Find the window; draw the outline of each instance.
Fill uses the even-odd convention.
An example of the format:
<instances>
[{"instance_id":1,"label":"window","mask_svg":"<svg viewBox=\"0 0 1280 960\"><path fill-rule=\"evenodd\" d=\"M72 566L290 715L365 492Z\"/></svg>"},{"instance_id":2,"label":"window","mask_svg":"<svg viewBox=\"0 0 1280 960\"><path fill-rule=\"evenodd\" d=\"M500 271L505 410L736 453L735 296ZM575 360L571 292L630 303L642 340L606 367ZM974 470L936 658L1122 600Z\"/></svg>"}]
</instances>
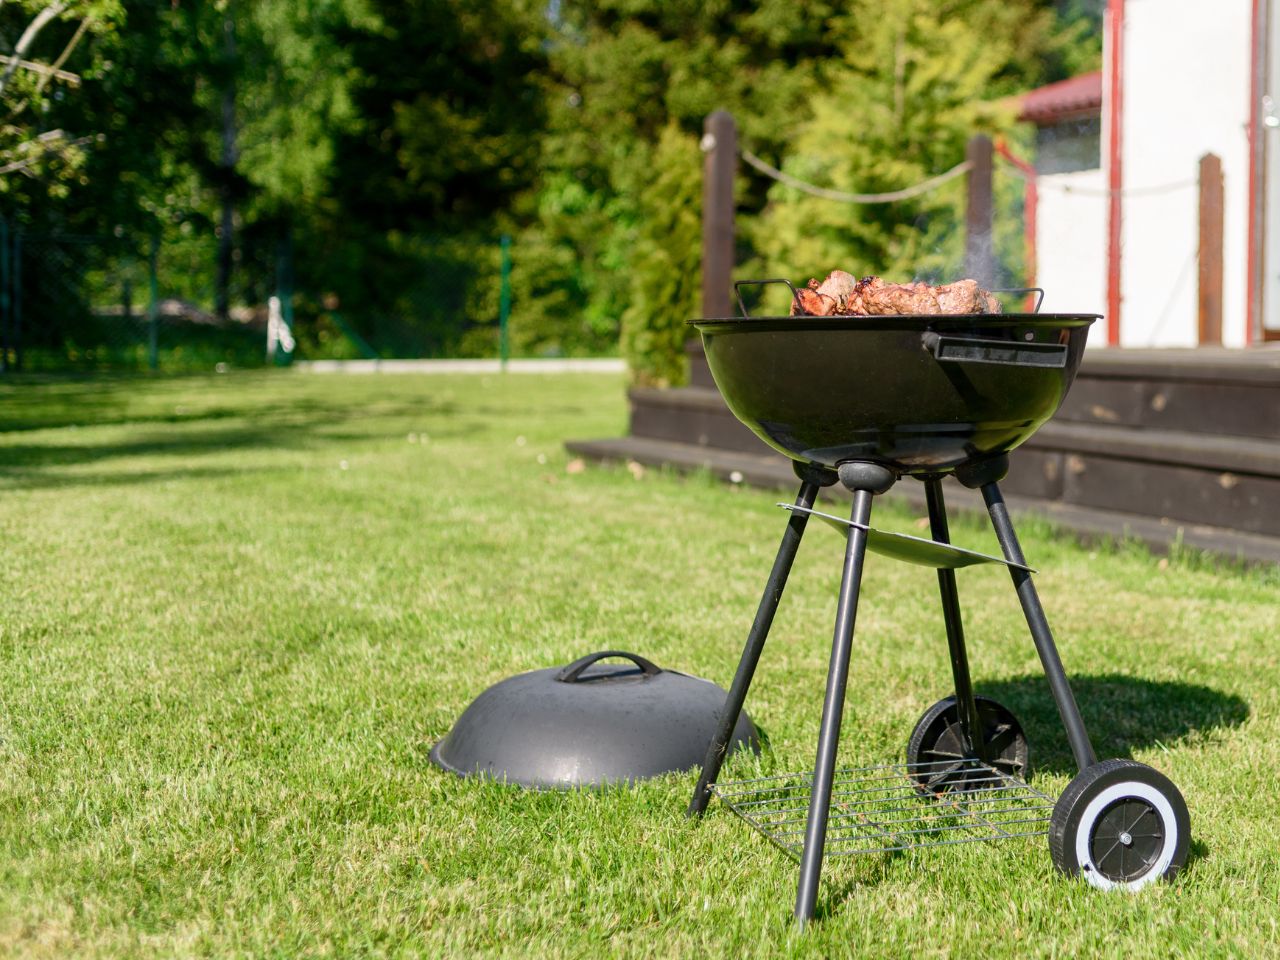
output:
<instances>
[{"instance_id":1,"label":"window","mask_svg":"<svg viewBox=\"0 0 1280 960\"><path fill-rule=\"evenodd\" d=\"M1100 168L1101 130L1101 116L1093 116L1060 122L1049 126L1043 126L1037 129L1037 172L1042 175L1096 169Z\"/></svg>"}]
</instances>

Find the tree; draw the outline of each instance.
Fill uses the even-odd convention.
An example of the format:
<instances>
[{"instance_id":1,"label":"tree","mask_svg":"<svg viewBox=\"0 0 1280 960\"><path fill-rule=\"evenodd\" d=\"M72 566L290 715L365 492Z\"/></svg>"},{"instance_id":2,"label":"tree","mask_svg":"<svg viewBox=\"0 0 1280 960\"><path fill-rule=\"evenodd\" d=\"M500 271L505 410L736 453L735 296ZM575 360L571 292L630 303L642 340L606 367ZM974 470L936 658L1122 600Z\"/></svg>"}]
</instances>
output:
<instances>
[{"instance_id":1,"label":"tree","mask_svg":"<svg viewBox=\"0 0 1280 960\"><path fill-rule=\"evenodd\" d=\"M318 84L343 82L324 110L282 111L277 130L289 123L321 124L326 132L318 137L308 125L296 130L295 143L319 176L311 177L296 169L278 169L279 177L260 193L259 213L288 217L295 228L300 285L335 294L345 318L381 349L434 353L496 348L498 236L516 227L515 205L534 181L544 114L542 97L544 18L542 5L528 0L370 0L346 5L346 16L301 22L324 24L315 41L324 58L310 68L290 53L301 85L320 68L336 75ZM312 143L325 143L321 157Z\"/></svg>"},{"instance_id":2,"label":"tree","mask_svg":"<svg viewBox=\"0 0 1280 960\"><path fill-rule=\"evenodd\" d=\"M685 262L683 238L678 250L660 252L661 232L698 215L700 197L682 181L679 199L662 192L673 185L677 132L686 146L699 138L704 117L718 107L732 110L758 150L780 147L809 114L808 99L834 49L826 35L833 4L817 3L800 6L781 0L718 0L708 3L655 0L607 0L596 4L563 4L548 53L546 92L547 126L539 162L541 174L533 201L537 219L520 237L516 250L536 242L545 283L571 297L582 319L576 342L600 350L617 341L620 318L625 317L631 354L651 358L640 362L640 378L678 382L685 359L669 321L696 303L684 297L666 306L657 303L662 284L676 282L682 291L698 280L660 280L659 259L669 253L680 270L696 272L698 264ZM743 205L749 208L763 202L764 191L744 181ZM534 313L539 327L556 322L536 306L520 308ZM654 308L652 336L643 329L642 311ZM661 358L650 348L666 342L671 355Z\"/></svg>"},{"instance_id":3,"label":"tree","mask_svg":"<svg viewBox=\"0 0 1280 960\"><path fill-rule=\"evenodd\" d=\"M655 176L639 198L640 226L631 265L630 303L622 318L621 345L635 381L643 385L668 386L687 381L684 345L689 336L686 321L697 315L701 283L701 155L696 140L671 123L662 131L653 157Z\"/></svg>"},{"instance_id":4,"label":"tree","mask_svg":"<svg viewBox=\"0 0 1280 960\"><path fill-rule=\"evenodd\" d=\"M744 146L803 179L857 191L897 188L954 165L974 129L1005 129L1009 112L983 104L1096 61L1096 0L860 0L797 5L791 0L273 0L5 0L0 3L0 37L23 47L0 63L8 127L0 131L0 165L21 164L0 180L8 215L32 230L118 236L138 247L159 231L165 253L187 253L187 267L166 274L173 292L214 299L221 311L265 298L280 251L295 250L299 317L316 332L351 324L386 353L492 352L496 347L498 237L514 235L512 340L522 353L594 353L616 349L620 326L642 377L670 383L681 377L680 322L696 309L697 142L705 114L723 106L736 114ZM906 204L862 209L810 200L745 170L738 183L739 261L745 273L816 274L839 263L873 271L947 273L958 256L960 183Z\"/></svg>"},{"instance_id":5,"label":"tree","mask_svg":"<svg viewBox=\"0 0 1280 960\"><path fill-rule=\"evenodd\" d=\"M71 131L48 124L46 117L53 103L81 85L84 76L66 68L86 35L103 35L113 30L122 13L117 0L19 0L0 12L0 40L7 51L0 61L0 192L12 193L11 180L16 174L42 183L50 193L65 192L67 181L76 177L84 162L85 148L95 140L94 132L85 130ZM6 38L16 29L18 39L11 45ZM98 66L92 59L87 61L90 70Z\"/></svg>"},{"instance_id":6,"label":"tree","mask_svg":"<svg viewBox=\"0 0 1280 960\"><path fill-rule=\"evenodd\" d=\"M941 6L931 0L899 0L892 18L881 17L883 5L875 0L855 0L848 13L832 25L844 51L840 68L813 101L813 118L802 125L779 159L784 171L804 181L852 193L886 192L912 186L963 161L966 141L975 133L1008 133L1016 115L1009 96L1049 79L1044 70L1062 43L1053 11L1026 0L956 0ZM964 180L956 180L918 198L880 205L848 204L817 198L780 184L770 185L767 205L749 225L750 242L759 255L751 268L765 275L821 276L836 266L856 274L954 279L963 262ZM1007 264L1014 276L1021 273L1020 264Z\"/></svg>"}]
</instances>

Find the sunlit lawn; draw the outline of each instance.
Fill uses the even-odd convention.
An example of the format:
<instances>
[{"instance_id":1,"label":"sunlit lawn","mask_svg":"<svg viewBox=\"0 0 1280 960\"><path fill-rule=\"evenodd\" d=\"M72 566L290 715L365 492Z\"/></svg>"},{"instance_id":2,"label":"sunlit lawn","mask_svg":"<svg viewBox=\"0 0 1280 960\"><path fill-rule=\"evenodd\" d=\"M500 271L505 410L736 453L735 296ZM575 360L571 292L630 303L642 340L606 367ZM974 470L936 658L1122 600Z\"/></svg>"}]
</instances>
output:
<instances>
[{"instance_id":1,"label":"sunlit lawn","mask_svg":"<svg viewBox=\"0 0 1280 960\"><path fill-rule=\"evenodd\" d=\"M430 766L426 754L475 694L501 678L617 646L727 685L784 523L775 493L623 468L568 469L561 441L625 432L623 380L608 376L353 377L261 373L167 380L56 381L0 385L3 697L0 701L0 954L16 956L876 956L1253 956L1279 953L1280 579L1272 569L1241 572L1178 557L1165 564L1133 547L1088 550L1034 522L1019 531L1100 756L1130 756L1161 768L1183 789L1193 816L1193 859L1177 883L1132 896L1103 894L1054 874L1043 838L835 861L826 872L818 921L801 935L790 920L796 866L719 806L700 824L684 819L692 773L605 792L535 793L455 778ZM917 715L946 692L949 673L933 572L872 557L859 616L841 754L848 763L898 760ZM799 770L812 762L842 549L838 536L815 526L803 546L747 707L770 740L761 769ZM1037 788L1056 796L1070 777L1070 757L1006 572L993 566L959 572L978 690L1012 706L1030 732ZM983 522L955 521L956 539L985 551L997 549ZM878 507L877 525L916 532L906 507Z\"/></svg>"}]
</instances>

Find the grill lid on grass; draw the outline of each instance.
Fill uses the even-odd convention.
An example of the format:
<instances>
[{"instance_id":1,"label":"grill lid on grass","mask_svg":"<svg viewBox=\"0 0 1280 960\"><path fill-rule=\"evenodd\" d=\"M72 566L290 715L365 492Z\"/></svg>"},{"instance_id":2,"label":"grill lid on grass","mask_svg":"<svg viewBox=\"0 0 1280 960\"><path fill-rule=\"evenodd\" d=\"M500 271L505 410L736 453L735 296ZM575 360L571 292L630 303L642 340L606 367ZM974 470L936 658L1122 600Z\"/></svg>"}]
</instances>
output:
<instances>
[{"instance_id":1,"label":"grill lid on grass","mask_svg":"<svg viewBox=\"0 0 1280 960\"><path fill-rule=\"evenodd\" d=\"M443 769L464 776L481 776L533 788L549 789L626 783L700 765L726 699L726 691L710 681L659 667L639 655L620 651L601 651L564 666L532 671L503 680L481 693L461 715L448 735L431 750L430 759ZM744 745L759 753L755 727L743 710L728 749L730 753ZM600 663L607 658L625 658L630 664Z\"/></svg>"}]
</instances>

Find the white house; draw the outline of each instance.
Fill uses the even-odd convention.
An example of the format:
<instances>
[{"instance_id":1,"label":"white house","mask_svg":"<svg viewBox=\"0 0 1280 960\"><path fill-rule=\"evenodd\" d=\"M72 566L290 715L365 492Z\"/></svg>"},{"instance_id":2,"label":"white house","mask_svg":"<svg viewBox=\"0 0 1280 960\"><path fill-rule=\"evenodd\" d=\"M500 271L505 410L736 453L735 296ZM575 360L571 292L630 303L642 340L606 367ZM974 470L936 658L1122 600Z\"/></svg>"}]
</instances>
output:
<instances>
[{"instance_id":1,"label":"white house","mask_svg":"<svg viewBox=\"0 0 1280 960\"><path fill-rule=\"evenodd\" d=\"M1202 341L1199 306L1200 160L1206 153L1220 157L1222 174L1221 343L1240 347L1280 338L1280 120L1271 105L1280 102L1280 0L1109 0L1106 10L1103 71L1033 91L1022 98L1022 118L1037 124L1035 239L1037 284L1046 289L1045 310L1095 310L1106 315L1105 326L1089 339L1092 345L1191 347Z\"/></svg>"}]
</instances>

